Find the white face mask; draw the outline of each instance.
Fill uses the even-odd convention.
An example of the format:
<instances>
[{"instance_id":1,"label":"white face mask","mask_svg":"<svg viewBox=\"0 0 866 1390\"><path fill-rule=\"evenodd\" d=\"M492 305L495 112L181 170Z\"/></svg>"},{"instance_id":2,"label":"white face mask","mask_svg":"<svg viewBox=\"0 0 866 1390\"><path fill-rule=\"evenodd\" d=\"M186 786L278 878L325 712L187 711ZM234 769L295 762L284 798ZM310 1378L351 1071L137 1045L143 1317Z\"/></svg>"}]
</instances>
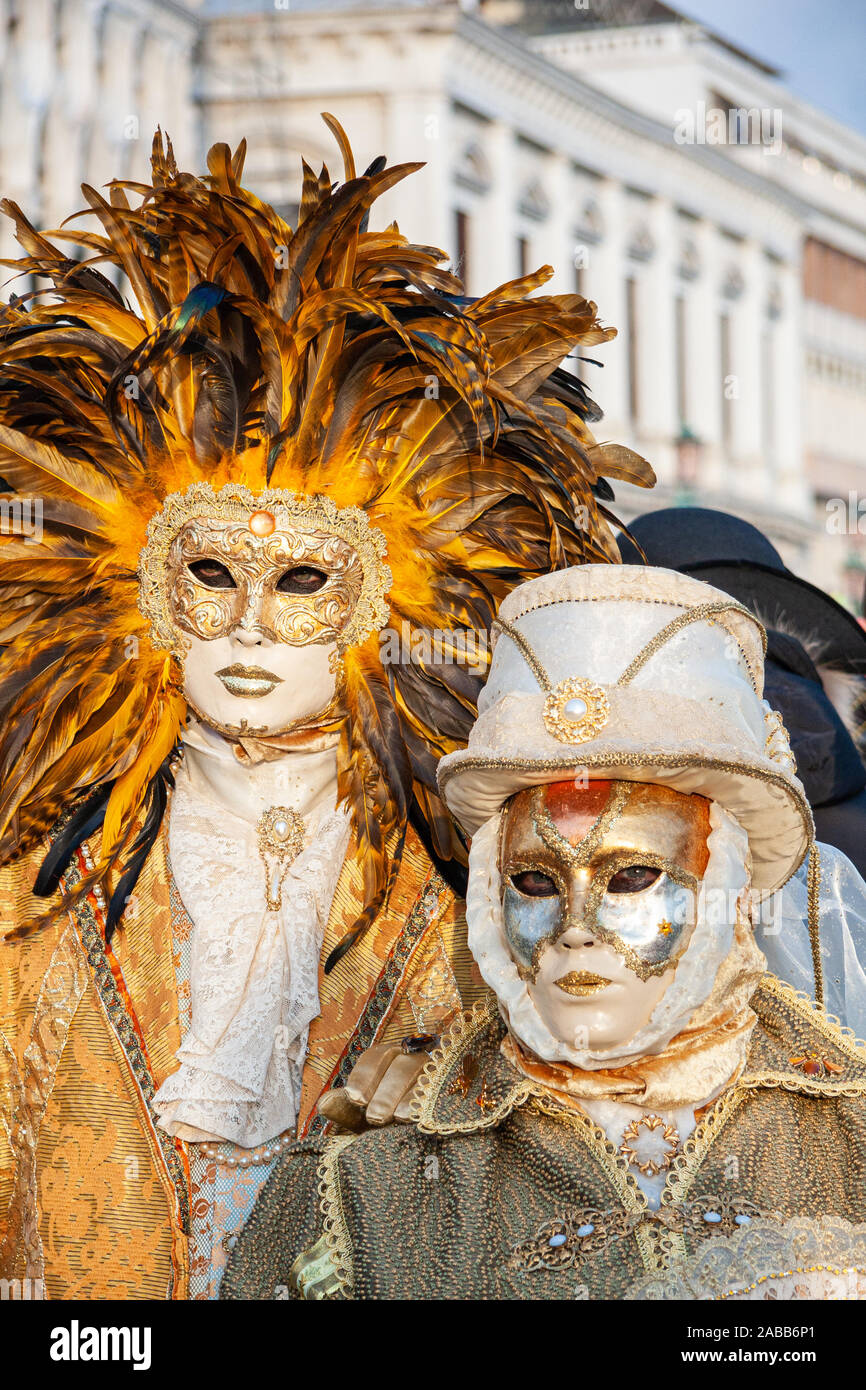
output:
<instances>
[{"instance_id":1,"label":"white face mask","mask_svg":"<svg viewBox=\"0 0 866 1390\"><path fill-rule=\"evenodd\" d=\"M473 837L467 904L468 942L486 983L494 990L511 1031L536 1057L589 1070L618 1066L662 1050L684 1027L712 990L718 969L732 947L735 918L734 904L748 883L748 842L744 831L715 802L709 805L708 860L700 884L686 945L659 973L636 972L611 942L615 919L601 902L600 915L609 939L603 942L584 919L552 933L537 957L537 965L531 972L517 960L507 938L515 932L507 926L503 902L505 887L500 868L500 815L495 816ZM597 992L570 994L560 985L571 973L600 976L610 983ZM651 886L644 901L656 925L657 902ZM617 910L612 898L606 907Z\"/></svg>"},{"instance_id":2,"label":"white face mask","mask_svg":"<svg viewBox=\"0 0 866 1390\"><path fill-rule=\"evenodd\" d=\"M139 606L150 622L154 646L173 652L182 665L185 694L194 714L224 735L277 735L328 710L336 694L340 653L363 642L387 621L390 571L384 561L385 539L357 508L338 509L330 499L265 490L258 499L245 487L227 484L218 492L201 482L181 494L172 494L148 526L148 542L141 554Z\"/></svg>"},{"instance_id":3,"label":"white face mask","mask_svg":"<svg viewBox=\"0 0 866 1390\"><path fill-rule=\"evenodd\" d=\"M339 635L351 618L363 579L358 555L347 542L314 531L273 531L257 537L244 522L201 517L182 526L170 549L167 572L170 612L183 638L184 693L199 718L224 732L266 735L277 734L325 709L336 693L335 660Z\"/></svg>"},{"instance_id":4,"label":"white face mask","mask_svg":"<svg viewBox=\"0 0 866 1390\"><path fill-rule=\"evenodd\" d=\"M188 650L183 661L184 692L194 711L204 722L224 732L251 735L274 735L326 709L336 693L336 676L332 669L335 644L297 646L272 640L258 632L236 627L231 633L209 641L188 635Z\"/></svg>"}]
</instances>

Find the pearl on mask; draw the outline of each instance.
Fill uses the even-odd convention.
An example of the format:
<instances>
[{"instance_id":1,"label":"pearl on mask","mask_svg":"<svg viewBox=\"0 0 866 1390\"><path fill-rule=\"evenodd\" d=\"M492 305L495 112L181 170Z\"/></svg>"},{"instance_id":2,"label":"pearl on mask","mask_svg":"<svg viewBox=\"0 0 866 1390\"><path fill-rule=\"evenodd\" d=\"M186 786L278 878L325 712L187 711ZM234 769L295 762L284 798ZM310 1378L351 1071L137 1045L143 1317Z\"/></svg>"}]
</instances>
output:
<instances>
[{"instance_id":1,"label":"pearl on mask","mask_svg":"<svg viewBox=\"0 0 866 1390\"><path fill-rule=\"evenodd\" d=\"M274 516L269 510L257 510L250 515L248 523L249 530L256 536L263 538L272 534L276 528L276 521Z\"/></svg>"}]
</instances>

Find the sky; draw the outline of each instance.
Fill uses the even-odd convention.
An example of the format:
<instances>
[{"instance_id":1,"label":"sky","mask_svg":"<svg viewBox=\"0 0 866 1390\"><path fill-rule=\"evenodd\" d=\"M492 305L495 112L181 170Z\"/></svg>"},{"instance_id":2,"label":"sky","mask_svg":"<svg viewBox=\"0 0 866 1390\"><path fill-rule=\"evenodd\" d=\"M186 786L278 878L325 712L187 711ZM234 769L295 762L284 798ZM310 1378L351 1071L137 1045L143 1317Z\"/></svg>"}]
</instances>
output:
<instances>
[{"instance_id":1,"label":"sky","mask_svg":"<svg viewBox=\"0 0 866 1390\"><path fill-rule=\"evenodd\" d=\"M783 70L781 80L798 95L866 135L866 0L734 0L669 0L677 8L761 59Z\"/></svg>"}]
</instances>

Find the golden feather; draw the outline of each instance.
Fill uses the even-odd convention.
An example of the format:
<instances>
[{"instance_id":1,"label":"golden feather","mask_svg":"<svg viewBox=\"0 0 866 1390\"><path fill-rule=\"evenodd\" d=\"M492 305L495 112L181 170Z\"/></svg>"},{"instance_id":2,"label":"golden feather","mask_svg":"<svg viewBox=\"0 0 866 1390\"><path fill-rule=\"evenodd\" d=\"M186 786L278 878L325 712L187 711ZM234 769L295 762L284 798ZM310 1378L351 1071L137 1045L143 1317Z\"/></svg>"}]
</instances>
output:
<instances>
[{"instance_id":1,"label":"golden feather","mask_svg":"<svg viewBox=\"0 0 866 1390\"><path fill-rule=\"evenodd\" d=\"M342 184L304 165L301 209L295 228L242 185L245 147L213 146L204 179L182 172L160 131L154 139L151 184L116 181L106 197L87 187L83 194L101 230L38 232L14 204L5 203L24 253L13 266L47 286L7 309L0 323L0 470L7 504L28 494L42 499L42 538L0 537L0 778L0 859L42 834L75 796L93 797L104 810L94 881L104 880L144 815L158 825L169 766L186 717L178 668L151 641L137 607L137 566L149 521L168 497L198 480L330 495L341 506L359 506L385 534L394 581L389 600L392 627L486 631L509 587L555 566L615 558L615 545L594 491L602 473L649 485L652 470L630 451L595 443L587 421L598 413L576 379L556 372L565 355L610 337L591 303L576 295L532 297L550 278L546 267L469 301L437 249L410 243L395 226L370 232L366 220L376 199L421 166L376 164L360 176L340 124L326 116L345 165ZM367 928L390 890L413 802L443 860L464 853L435 789L435 761L466 738L482 676L455 662L416 656L389 668L375 638L347 655L339 770L340 795L351 808L365 884L366 905L348 940ZM126 277L133 295L127 305L97 262ZM80 262L57 244L77 243L91 258Z\"/></svg>"}]
</instances>

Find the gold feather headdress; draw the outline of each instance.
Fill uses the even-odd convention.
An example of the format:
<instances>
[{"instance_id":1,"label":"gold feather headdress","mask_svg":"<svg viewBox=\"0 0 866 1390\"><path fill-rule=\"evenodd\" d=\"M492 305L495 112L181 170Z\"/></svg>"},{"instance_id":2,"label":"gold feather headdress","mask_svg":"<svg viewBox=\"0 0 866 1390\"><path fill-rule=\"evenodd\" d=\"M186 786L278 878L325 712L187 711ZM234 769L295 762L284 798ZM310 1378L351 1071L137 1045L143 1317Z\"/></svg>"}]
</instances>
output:
<instances>
[{"instance_id":1,"label":"gold feather headdress","mask_svg":"<svg viewBox=\"0 0 866 1390\"><path fill-rule=\"evenodd\" d=\"M108 201L90 186L82 190L102 230L37 233L14 203L4 202L25 255L6 264L52 285L12 299L0 322L0 499L6 510L35 497L43 508L41 537L0 536L0 863L36 842L72 807L44 862L36 892L53 892L76 845L102 827L101 851L88 884L120 870L108 924L116 923L160 825L186 711L177 659L154 643L138 605L139 563L149 522L172 496L199 482L328 497L340 507L358 507L385 536L393 581L387 603L394 628L487 631L502 597L513 585L556 567L617 558L603 501L612 495L601 474L651 485L649 465L627 450L596 445L586 422L598 415L576 378L558 369L567 353L613 336L597 322L595 305L576 295L529 297L551 276L548 268L469 300L435 248L410 244L395 228L369 232L368 213L375 199L420 166L374 164L358 177L342 128L326 115L345 162L342 185L304 165L303 195L295 229L240 184L245 148L212 147L206 179L181 172L159 131L154 141L151 184L113 182ZM376 634L345 653L339 793L351 808L366 885L365 909L339 951L370 925L393 883L410 816L444 866L463 854L434 788L436 760L466 740L481 679L458 662L428 660L413 643L409 661L384 667ZM126 276L131 302L95 267L102 262ZM58 249L73 242L83 260Z\"/></svg>"}]
</instances>

